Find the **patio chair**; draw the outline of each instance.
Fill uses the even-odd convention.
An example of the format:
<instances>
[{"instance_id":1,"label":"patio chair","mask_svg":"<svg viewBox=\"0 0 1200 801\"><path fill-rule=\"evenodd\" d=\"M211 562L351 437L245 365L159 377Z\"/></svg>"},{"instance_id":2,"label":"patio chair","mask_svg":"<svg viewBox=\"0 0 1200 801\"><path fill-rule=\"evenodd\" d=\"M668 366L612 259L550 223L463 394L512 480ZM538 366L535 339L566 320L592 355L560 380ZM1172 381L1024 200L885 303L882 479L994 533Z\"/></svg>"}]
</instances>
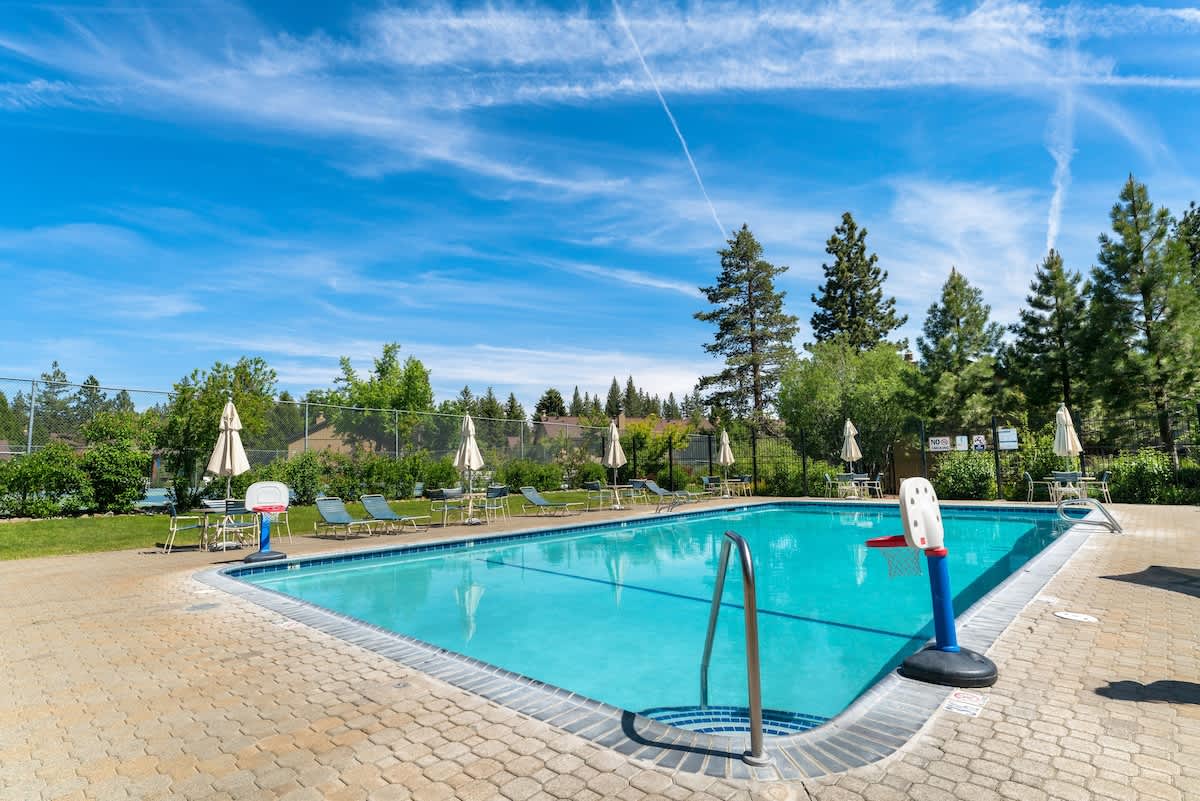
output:
<instances>
[{"instance_id":1,"label":"patio chair","mask_svg":"<svg viewBox=\"0 0 1200 801\"><path fill-rule=\"evenodd\" d=\"M854 479L854 474L850 473L841 473L836 475L836 487L839 498L859 498L859 488Z\"/></svg>"},{"instance_id":2,"label":"patio chair","mask_svg":"<svg viewBox=\"0 0 1200 801\"><path fill-rule=\"evenodd\" d=\"M657 497L656 513L662 511L665 506L669 511L679 504L690 501L695 499L695 494L684 491L668 491L662 488L653 480L647 479L644 484L647 491Z\"/></svg>"},{"instance_id":3,"label":"patio chair","mask_svg":"<svg viewBox=\"0 0 1200 801\"><path fill-rule=\"evenodd\" d=\"M1112 470L1104 470L1094 483L1099 488L1102 497L1105 503L1112 503L1109 487L1109 481L1111 480Z\"/></svg>"},{"instance_id":4,"label":"patio chair","mask_svg":"<svg viewBox=\"0 0 1200 801\"><path fill-rule=\"evenodd\" d=\"M500 518L507 519L509 516L507 499L509 495L509 487L502 485L494 485L487 488L482 508L484 513L484 519L488 521Z\"/></svg>"},{"instance_id":5,"label":"patio chair","mask_svg":"<svg viewBox=\"0 0 1200 801\"><path fill-rule=\"evenodd\" d=\"M243 499L231 499L201 499L202 508L210 513L221 513L221 520L213 529L213 534L209 537L206 547L210 550L226 550L230 548L239 548L256 540L258 531L258 523L253 513L246 509Z\"/></svg>"},{"instance_id":6,"label":"patio chair","mask_svg":"<svg viewBox=\"0 0 1200 801\"><path fill-rule=\"evenodd\" d=\"M1052 471L1053 480L1051 490L1051 501L1057 503L1069 497L1078 499L1084 496L1079 482L1082 475L1078 472Z\"/></svg>"},{"instance_id":7,"label":"patio chair","mask_svg":"<svg viewBox=\"0 0 1200 801\"><path fill-rule=\"evenodd\" d=\"M413 484L412 492L410 497L413 499L419 499L423 497L425 492L425 487L424 483L418 481Z\"/></svg>"},{"instance_id":8,"label":"patio chair","mask_svg":"<svg viewBox=\"0 0 1200 801\"><path fill-rule=\"evenodd\" d=\"M464 491L462 487L429 490L429 496L431 503L430 509L432 515L440 511L442 515L442 527L448 526L448 520L451 513L457 513L461 522L467 506L464 502Z\"/></svg>"},{"instance_id":9,"label":"patio chair","mask_svg":"<svg viewBox=\"0 0 1200 801\"><path fill-rule=\"evenodd\" d=\"M577 502L552 502L542 497L536 488L530 486L520 487L520 491L527 502L522 504L522 514L530 508L536 508L539 514L569 513L571 507L577 507L585 504Z\"/></svg>"},{"instance_id":10,"label":"patio chair","mask_svg":"<svg viewBox=\"0 0 1200 801\"><path fill-rule=\"evenodd\" d=\"M748 496L752 496L754 491L754 479L752 475L747 474L739 476L740 480L740 491L742 495Z\"/></svg>"},{"instance_id":11,"label":"patio chair","mask_svg":"<svg viewBox=\"0 0 1200 801\"><path fill-rule=\"evenodd\" d=\"M832 498L837 490L837 486L829 473L824 474L825 493L825 497Z\"/></svg>"},{"instance_id":12,"label":"patio chair","mask_svg":"<svg viewBox=\"0 0 1200 801\"><path fill-rule=\"evenodd\" d=\"M1048 496L1053 500L1053 489L1052 491L1053 482L1044 480L1035 480L1030 473L1027 471L1023 473L1027 486L1027 502L1034 502L1035 488L1042 485L1046 488Z\"/></svg>"},{"instance_id":13,"label":"patio chair","mask_svg":"<svg viewBox=\"0 0 1200 801\"><path fill-rule=\"evenodd\" d=\"M627 497L631 503L649 503L649 496L645 488L645 479L630 479L629 484L629 488L627 491Z\"/></svg>"},{"instance_id":14,"label":"patio chair","mask_svg":"<svg viewBox=\"0 0 1200 801\"><path fill-rule=\"evenodd\" d=\"M398 530L403 532L405 525L411 525L414 532L426 529L431 518L427 515L414 516L410 515L404 516L397 514L390 506L383 495L379 494L360 495L360 501L371 520L384 524L384 531Z\"/></svg>"},{"instance_id":15,"label":"patio chair","mask_svg":"<svg viewBox=\"0 0 1200 801\"><path fill-rule=\"evenodd\" d=\"M177 514L174 502L168 502L167 507L170 515L169 532L163 547L165 553L170 553L174 546L176 535L181 531L195 530L204 528L201 516L182 516ZM202 540L199 546L203 547L206 544Z\"/></svg>"},{"instance_id":16,"label":"patio chair","mask_svg":"<svg viewBox=\"0 0 1200 801\"><path fill-rule=\"evenodd\" d=\"M869 497L873 492L877 498L882 499L883 495L882 489L883 479L883 473L877 473L873 479L866 477L858 482L862 488L866 491Z\"/></svg>"},{"instance_id":17,"label":"patio chair","mask_svg":"<svg viewBox=\"0 0 1200 801\"><path fill-rule=\"evenodd\" d=\"M701 480L703 488L703 493L712 496L717 496L722 494L722 485L721 478L716 476L702 476Z\"/></svg>"},{"instance_id":18,"label":"patio chair","mask_svg":"<svg viewBox=\"0 0 1200 801\"><path fill-rule=\"evenodd\" d=\"M606 504L606 491L602 482L598 481L584 481L582 487L586 491L585 500L585 511L590 511L594 502L598 508L603 508Z\"/></svg>"},{"instance_id":19,"label":"patio chair","mask_svg":"<svg viewBox=\"0 0 1200 801\"><path fill-rule=\"evenodd\" d=\"M314 532L319 535L322 531L332 529L336 535L336 529L343 529L347 536L355 533L355 527L366 530L367 535L372 535L371 520L354 518L348 512L342 499L337 497L324 497L316 499L316 505L321 519L314 522Z\"/></svg>"}]
</instances>

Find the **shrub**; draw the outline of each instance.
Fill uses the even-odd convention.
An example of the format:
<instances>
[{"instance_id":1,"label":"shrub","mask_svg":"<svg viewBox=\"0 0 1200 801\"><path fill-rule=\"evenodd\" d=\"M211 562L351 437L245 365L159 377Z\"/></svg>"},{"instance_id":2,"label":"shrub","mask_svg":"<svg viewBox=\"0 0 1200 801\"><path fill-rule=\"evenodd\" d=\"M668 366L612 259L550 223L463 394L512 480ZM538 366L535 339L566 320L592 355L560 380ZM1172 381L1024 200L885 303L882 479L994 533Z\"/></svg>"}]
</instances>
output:
<instances>
[{"instance_id":1,"label":"shrub","mask_svg":"<svg viewBox=\"0 0 1200 801\"><path fill-rule=\"evenodd\" d=\"M458 470L454 467L452 457L447 456L440 459L427 459L422 463L420 479L425 483L427 488L441 488L458 486L462 480Z\"/></svg>"},{"instance_id":2,"label":"shrub","mask_svg":"<svg viewBox=\"0 0 1200 801\"><path fill-rule=\"evenodd\" d=\"M81 466L92 487L94 504L96 511L121 513L132 511L135 503L143 497L150 460L150 453L118 443L103 443L89 448L82 457Z\"/></svg>"},{"instance_id":3,"label":"shrub","mask_svg":"<svg viewBox=\"0 0 1200 801\"><path fill-rule=\"evenodd\" d=\"M64 443L53 443L40 450L6 463L3 478L4 495L0 500L5 514L23 517L46 517L76 514L92 507L92 488L76 454Z\"/></svg>"},{"instance_id":4,"label":"shrub","mask_svg":"<svg viewBox=\"0 0 1200 801\"><path fill-rule=\"evenodd\" d=\"M1115 502L1134 503L1168 503L1174 501L1179 495L1172 486L1174 477L1169 457L1164 453L1148 450L1133 454L1123 454L1114 459L1110 467L1113 474L1109 484L1111 496Z\"/></svg>"},{"instance_id":5,"label":"shrub","mask_svg":"<svg viewBox=\"0 0 1200 801\"><path fill-rule=\"evenodd\" d=\"M505 463L496 472L496 480L514 489L523 486L532 486L541 491L557 489L561 486L563 475L561 466L557 464L543 464L527 460L515 459Z\"/></svg>"},{"instance_id":6,"label":"shrub","mask_svg":"<svg viewBox=\"0 0 1200 801\"><path fill-rule=\"evenodd\" d=\"M800 460L777 461L759 472L764 494L785 497L790 496L799 497L804 495L805 488L803 464ZM825 475L833 476L845 470L840 466L836 466L822 460L807 460L808 494L812 496L822 496L825 492Z\"/></svg>"},{"instance_id":7,"label":"shrub","mask_svg":"<svg viewBox=\"0 0 1200 801\"><path fill-rule=\"evenodd\" d=\"M941 459L937 466L937 472L932 482L939 497L943 499L982 500L995 498L997 491L993 458L988 452L957 451L948 454Z\"/></svg>"},{"instance_id":8,"label":"shrub","mask_svg":"<svg viewBox=\"0 0 1200 801\"><path fill-rule=\"evenodd\" d=\"M1020 474L1010 479L1006 474L1005 493L1010 500L1026 500L1028 489L1023 473L1028 472L1035 481L1041 480L1055 471L1064 471L1079 470L1078 458L1057 456L1053 451L1055 424L1049 423L1037 432L1030 432L1026 435L1019 451L1019 466ZM1045 488L1038 488L1043 494Z\"/></svg>"},{"instance_id":9,"label":"shrub","mask_svg":"<svg viewBox=\"0 0 1200 801\"><path fill-rule=\"evenodd\" d=\"M672 477L672 471L669 465L665 465L660 468L655 479L659 486L668 490L675 490L685 487L692 482L694 471L690 466L675 464L673 470L673 481Z\"/></svg>"},{"instance_id":10,"label":"shrub","mask_svg":"<svg viewBox=\"0 0 1200 801\"><path fill-rule=\"evenodd\" d=\"M287 460L283 466L281 479L296 493L296 503L304 505L314 504L321 487L321 463L316 453L310 451L301 453Z\"/></svg>"},{"instance_id":11,"label":"shrub","mask_svg":"<svg viewBox=\"0 0 1200 801\"><path fill-rule=\"evenodd\" d=\"M596 481L607 482L611 477L611 470L607 469L601 464L594 462L585 462L579 469L577 473L577 486L581 487L585 481Z\"/></svg>"}]
</instances>

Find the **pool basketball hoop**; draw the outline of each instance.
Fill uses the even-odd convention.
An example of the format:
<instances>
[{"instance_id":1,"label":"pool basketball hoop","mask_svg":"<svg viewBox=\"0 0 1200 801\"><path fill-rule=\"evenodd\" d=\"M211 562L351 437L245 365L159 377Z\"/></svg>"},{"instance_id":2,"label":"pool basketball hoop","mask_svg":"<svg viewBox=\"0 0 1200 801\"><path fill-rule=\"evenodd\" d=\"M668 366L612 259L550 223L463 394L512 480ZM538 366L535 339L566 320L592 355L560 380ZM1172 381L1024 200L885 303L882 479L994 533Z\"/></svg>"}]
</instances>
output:
<instances>
[{"instance_id":1,"label":"pool basketball hoop","mask_svg":"<svg viewBox=\"0 0 1200 801\"><path fill-rule=\"evenodd\" d=\"M947 560L949 552L944 545L944 533L938 500L931 484L925 478L916 477L903 480L899 490L900 511L905 534L868 539L867 547L881 550L887 559L889 577L921 574L919 554L924 552L928 565L935 638L935 642L905 659L898 671L905 677L955 687L975 688L991 686L997 679L997 669L989 659L958 644Z\"/></svg>"},{"instance_id":2,"label":"pool basketball hoop","mask_svg":"<svg viewBox=\"0 0 1200 801\"><path fill-rule=\"evenodd\" d=\"M920 576L922 572L920 557L921 552L917 549L909 547L907 542L903 535L896 535L867 539L866 547L881 551L886 561L889 578L909 576Z\"/></svg>"}]
</instances>

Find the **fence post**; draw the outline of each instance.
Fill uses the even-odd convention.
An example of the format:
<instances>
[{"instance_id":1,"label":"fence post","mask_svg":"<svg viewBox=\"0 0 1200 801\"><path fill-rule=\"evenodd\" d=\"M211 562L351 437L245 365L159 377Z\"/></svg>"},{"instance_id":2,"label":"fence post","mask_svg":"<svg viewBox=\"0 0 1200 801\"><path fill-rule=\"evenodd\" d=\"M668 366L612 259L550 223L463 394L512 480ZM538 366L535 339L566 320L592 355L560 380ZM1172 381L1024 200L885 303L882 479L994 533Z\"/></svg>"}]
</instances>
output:
<instances>
[{"instance_id":1,"label":"fence post","mask_svg":"<svg viewBox=\"0 0 1200 801\"><path fill-rule=\"evenodd\" d=\"M1001 464L998 434L998 425L996 416L994 414L991 419L993 451L997 486L997 500L1004 500L1001 472Z\"/></svg>"},{"instance_id":2,"label":"fence post","mask_svg":"<svg viewBox=\"0 0 1200 801\"><path fill-rule=\"evenodd\" d=\"M668 478L670 486L672 493L675 489L673 474L673 452L674 448L669 444L668 445L669 471Z\"/></svg>"},{"instance_id":3,"label":"fence post","mask_svg":"<svg viewBox=\"0 0 1200 801\"><path fill-rule=\"evenodd\" d=\"M757 445L756 431L752 426L751 431L752 461L752 473L753 491L757 494L758 476Z\"/></svg>"},{"instance_id":4,"label":"fence post","mask_svg":"<svg viewBox=\"0 0 1200 801\"><path fill-rule=\"evenodd\" d=\"M525 426L524 421L521 421L519 429L520 449L521 460L525 459L525 451L524 436Z\"/></svg>"},{"instance_id":5,"label":"fence post","mask_svg":"<svg viewBox=\"0 0 1200 801\"><path fill-rule=\"evenodd\" d=\"M632 460L632 476L637 477L637 446L636 441L631 442Z\"/></svg>"},{"instance_id":6,"label":"fence post","mask_svg":"<svg viewBox=\"0 0 1200 801\"><path fill-rule=\"evenodd\" d=\"M918 421L919 425L920 452L921 458L921 465L922 477L928 479L928 470L926 450L926 433L923 419Z\"/></svg>"},{"instance_id":7,"label":"fence post","mask_svg":"<svg viewBox=\"0 0 1200 801\"><path fill-rule=\"evenodd\" d=\"M394 410L394 436L395 448L394 453L395 459L399 460L399 410Z\"/></svg>"},{"instance_id":8,"label":"fence post","mask_svg":"<svg viewBox=\"0 0 1200 801\"><path fill-rule=\"evenodd\" d=\"M309 448L309 402L305 401L304 406L304 441L303 446L304 452L307 452Z\"/></svg>"},{"instance_id":9,"label":"fence post","mask_svg":"<svg viewBox=\"0 0 1200 801\"><path fill-rule=\"evenodd\" d=\"M713 475L713 465L712 442L712 434L710 432L706 434L707 440L708 471L709 476Z\"/></svg>"},{"instance_id":10,"label":"fence post","mask_svg":"<svg viewBox=\"0 0 1200 801\"><path fill-rule=\"evenodd\" d=\"M29 410L29 417L27 431L27 441L26 456L31 455L32 451L32 445L36 398L36 380L31 380L31 386Z\"/></svg>"},{"instance_id":11,"label":"fence post","mask_svg":"<svg viewBox=\"0 0 1200 801\"><path fill-rule=\"evenodd\" d=\"M802 490L805 497L809 497L809 490L807 470L807 464L806 441L805 431L802 427L799 432L802 467Z\"/></svg>"}]
</instances>

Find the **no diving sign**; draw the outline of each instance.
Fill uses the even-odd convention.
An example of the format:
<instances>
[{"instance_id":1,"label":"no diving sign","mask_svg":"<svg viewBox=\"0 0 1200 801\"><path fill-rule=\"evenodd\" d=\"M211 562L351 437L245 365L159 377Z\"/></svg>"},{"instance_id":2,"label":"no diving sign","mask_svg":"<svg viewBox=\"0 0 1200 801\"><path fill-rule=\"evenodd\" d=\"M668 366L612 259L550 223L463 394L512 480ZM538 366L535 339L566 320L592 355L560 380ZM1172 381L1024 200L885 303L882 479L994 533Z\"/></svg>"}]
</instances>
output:
<instances>
[{"instance_id":1,"label":"no diving sign","mask_svg":"<svg viewBox=\"0 0 1200 801\"><path fill-rule=\"evenodd\" d=\"M972 436L972 451L987 451L987 445L986 436L981 434L977 434Z\"/></svg>"}]
</instances>

